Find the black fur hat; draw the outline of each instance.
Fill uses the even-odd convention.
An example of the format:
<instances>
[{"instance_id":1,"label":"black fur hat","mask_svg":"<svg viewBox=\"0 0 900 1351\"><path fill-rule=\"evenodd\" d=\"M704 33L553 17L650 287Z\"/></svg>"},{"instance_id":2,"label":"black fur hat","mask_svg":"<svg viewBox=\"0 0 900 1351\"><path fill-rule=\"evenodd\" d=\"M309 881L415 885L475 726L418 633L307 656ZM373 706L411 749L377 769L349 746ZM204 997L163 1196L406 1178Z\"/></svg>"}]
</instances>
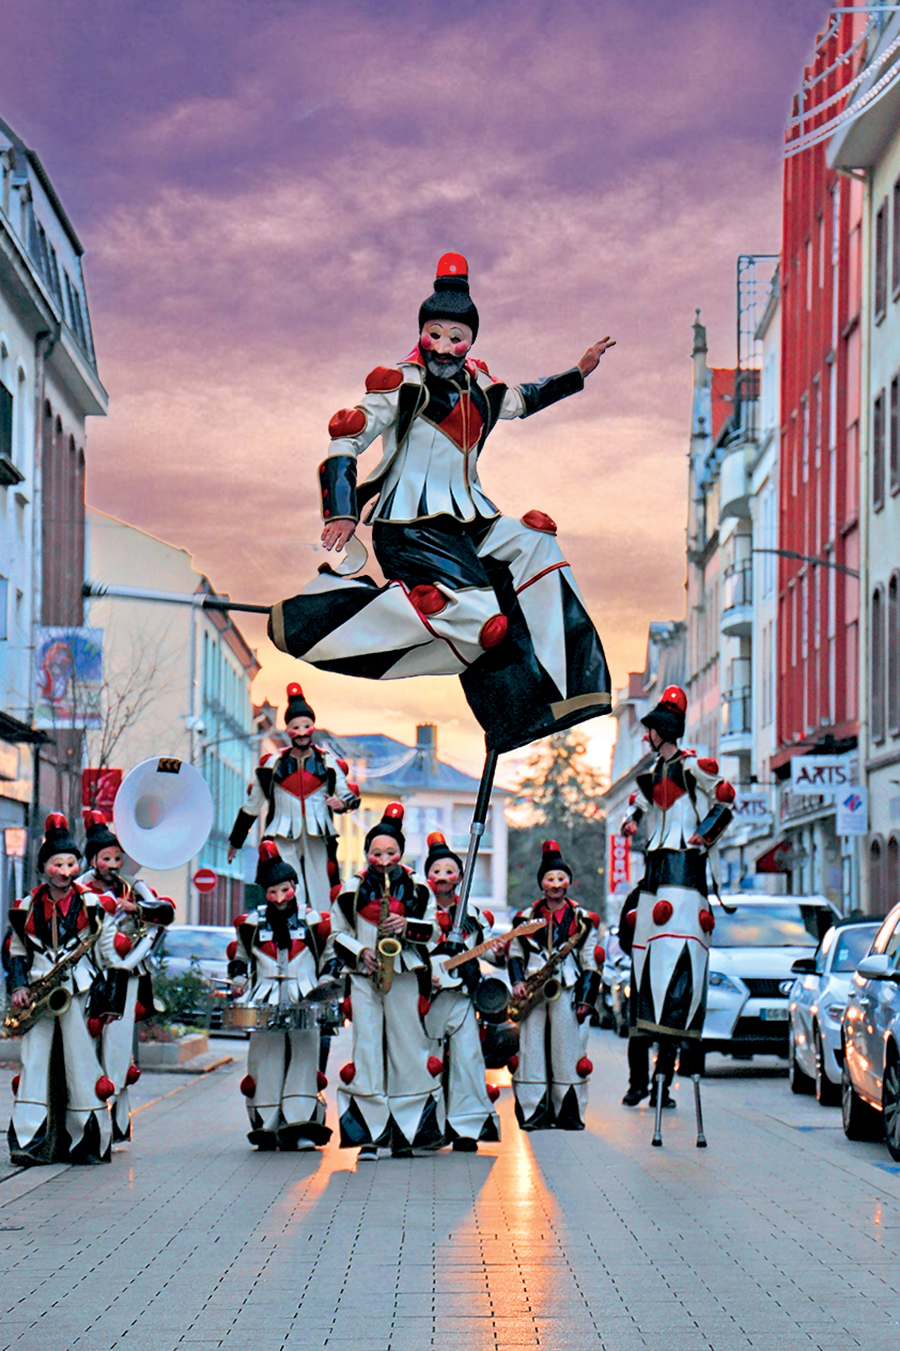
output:
<instances>
[{"instance_id":1,"label":"black fur hat","mask_svg":"<svg viewBox=\"0 0 900 1351\"><path fill-rule=\"evenodd\" d=\"M37 869L42 872L46 862L56 854L71 854L80 860L81 851L71 834L66 817L60 813L52 813L46 817L44 837L37 857Z\"/></svg>"},{"instance_id":2,"label":"black fur hat","mask_svg":"<svg viewBox=\"0 0 900 1351\"><path fill-rule=\"evenodd\" d=\"M292 682L286 688L287 703L284 717L286 726L293 718L306 717L315 722L315 713L304 697L302 688L298 683Z\"/></svg>"},{"instance_id":3,"label":"black fur hat","mask_svg":"<svg viewBox=\"0 0 900 1351\"><path fill-rule=\"evenodd\" d=\"M442 319L464 323L473 330L473 340L477 335L479 324L478 312L469 294L468 265L466 260L461 254L449 253L442 256L438 263L434 291L421 305L418 318L420 332L429 319Z\"/></svg>"},{"instance_id":4,"label":"black fur hat","mask_svg":"<svg viewBox=\"0 0 900 1351\"><path fill-rule=\"evenodd\" d=\"M88 865L92 865L94 859L101 850L111 847L121 848L120 842L110 829L102 812L97 810L84 811L84 820L86 831L84 855Z\"/></svg>"},{"instance_id":5,"label":"black fur hat","mask_svg":"<svg viewBox=\"0 0 900 1351\"><path fill-rule=\"evenodd\" d=\"M572 869L563 859L559 844L553 840L543 842L542 849L542 858L537 875L538 883L541 884L546 873L556 870L564 871L568 876L571 883L573 876Z\"/></svg>"},{"instance_id":6,"label":"black fur hat","mask_svg":"<svg viewBox=\"0 0 900 1351\"><path fill-rule=\"evenodd\" d=\"M377 836L384 835L394 838L398 843L402 853L405 849L405 839L402 828L404 812L403 806L399 803L391 803L386 807L381 820L369 830L365 838L365 849L367 853L372 842Z\"/></svg>"},{"instance_id":7,"label":"black fur hat","mask_svg":"<svg viewBox=\"0 0 900 1351\"><path fill-rule=\"evenodd\" d=\"M257 867L256 882L264 891L283 882L298 883L298 876L293 866L281 858L276 843L271 840L263 840L259 847L259 859Z\"/></svg>"},{"instance_id":8,"label":"black fur hat","mask_svg":"<svg viewBox=\"0 0 900 1351\"><path fill-rule=\"evenodd\" d=\"M428 853L425 861L424 872L426 876L435 862L443 858L449 858L455 862L462 875L463 865L460 857L450 849L442 832L434 831L427 836Z\"/></svg>"},{"instance_id":9,"label":"black fur hat","mask_svg":"<svg viewBox=\"0 0 900 1351\"><path fill-rule=\"evenodd\" d=\"M680 687L672 685L665 689L657 706L641 719L643 725L656 731L665 742L675 743L684 735L686 719L687 697L685 693Z\"/></svg>"}]
</instances>

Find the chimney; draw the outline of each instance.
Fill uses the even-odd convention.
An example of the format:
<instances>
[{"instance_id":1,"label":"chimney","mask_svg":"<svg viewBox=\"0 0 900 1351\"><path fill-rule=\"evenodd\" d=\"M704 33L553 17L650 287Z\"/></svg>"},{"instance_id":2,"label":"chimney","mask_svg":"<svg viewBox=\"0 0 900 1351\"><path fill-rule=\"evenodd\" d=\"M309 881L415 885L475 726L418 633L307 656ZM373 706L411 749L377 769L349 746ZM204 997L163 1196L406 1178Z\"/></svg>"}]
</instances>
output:
<instances>
[{"instance_id":1,"label":"chimney","mask_svg":"<svg viewBox=\"0 0 900 1351\"><path fill-rule=\"evenodd\" d=\"M693 342L692 357L694 364L694 388L707 388L710 383L709 371L706 360L707 352L706 328L700 321L701 312L699 308L695 312L695 320L693 326L694 341Z\"/></svg>"},{"instance_id":2,"label":"chimney","mask_svg":"<svg viewBox=\"0 0 900 1351\"><path fill-rule=\"evenodd\" d=\"M434 723L417 724L416 733L416 750L426 758L426 765L427 769L433 769L437 760L437 729Z\"/></svg>"}]
</instances>

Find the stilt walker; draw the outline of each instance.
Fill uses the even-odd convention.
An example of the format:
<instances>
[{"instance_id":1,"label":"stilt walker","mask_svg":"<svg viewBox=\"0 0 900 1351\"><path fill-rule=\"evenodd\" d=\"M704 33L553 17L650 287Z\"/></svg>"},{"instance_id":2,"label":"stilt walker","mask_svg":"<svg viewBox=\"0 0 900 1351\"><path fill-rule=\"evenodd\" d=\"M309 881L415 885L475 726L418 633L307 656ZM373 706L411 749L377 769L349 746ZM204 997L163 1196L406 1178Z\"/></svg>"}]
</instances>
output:
<instances>
[{"instance_id":1,"label":"stilt walker","mask_svg":"<svg viewBox=\"0 0 900 1351\"><path fill-rule=\"evenodd\" d=\"M66 1162L80 1164L109 1162L111 1149L111 1125L107 1102L116 1088L99 1063L98 1042L88 1027L89 1013L99 1019L115 1011L98 1004L89 1009L90 992L99 973L97 945L108 918L96 898L76 883L81 853L62 814L48 815L36 866L46 879L10 911L11 936L8 978L11 1009L5 1024L12 1033L22 1033L22 1072L13 1080L14 1103L8 1135L11 1161L18 1166Z\"/></svg>"},{"instance_id":2,"label":"stilt walker","mask_svg":"<svg viewBox=\"0 0 900 1351\"><path fill-rule=\"evenodd\" d=\"M517 916L517 920L545 920L544 928L526 937L512 937L508 966L513 991L508 1015L520 1025L520 1047L513 1073L517 1120L524 1131L551 1129L583 1130L592 1063L587 1056L588 1021L601 984L594 933L600 917L577 906L566 894L573 876L555 841L545 841L537 878L544 894L534 906Z\"/></svg>"},{"instance_id":3,"label":"stilt walker","mask_svg":"<svg viewBox=\"0 0 900 1351\"><path fill-rule=\"evenodd\" d=\"M113 1144L132 1139L129 1089L141 1076L133 1055L134 1024L152 1016L155 1008L149 960L165 929L175 919L175 908L170 899L158 897L147 884L139 879L131 883L121 876L124 854L118 838L108 826L102 811L85 812L86 835L85 858L89 866L77 881L88 892L96 896L113 923L105 925L99 948L100 961L106 972L109 1001L121 1010L121 1017L106 1022L100 1034L100 1054L105 1073L116 1089L109 1101Z\"/></svg>"},{"instance_id":4,"label":"stilt walker","mask_svg":"<svg viewBox=\"0 0 900 1351\"><path fill-rule=\"evenodd\" d=\"M459 901L457 892L462 876L462 861L449 847L440 831L427 836L428 854L425 863L426 880L436 899L438 924L443 936L432 952L432 1005L425 1019L425 1030L436 1043L436 1054L448 1060L445 1078L446 1134L456 1152L477 1152L479 1141L499 1141L500 1135L499 1120L490 1095L497 1092L486 1084L479 1025L473 1000L483 978L476 959L448 972L443 968L441 959L455 956L484 943L486 930L493 926L493 915L470 904L465 917L461 943L449 939Z\"/></svg>"},{"instance_id":5,"label":"stilt walker","mask_svg":"<svg viewBox=\"0 0 900 1351\"><path fill-rule=\"evenodd\" d=\"M682 1073L699 1047L706 1010L709 946L715 922L709 903L706 855L731 821L735 789L720 775L717 761L678 747L685 728L687 698L682 688L669 686L656 707L641 720L648 729L645 739L658 757L649 772L640 776L622 825L623 835L634 835L644 814L653 813L644 874L634 921L633 954L634 996L631 1003L634 1031L659 1040L653 1099L656 1115L653 1145L662 1145L661 1116L680 1042ZM701 1113L699 1073L693 1074L699 1148L706 1145Z\"/></svg>"},{"instance_id":6,"label":"stilt walker","mask_svg":"<svg viewBox=\"0 0 900 1351\"><path fill-rule=\"evenodd\" d=\"M314 995L325 962L324 953L331 931L331 914L298 909L296 869L281 858L273 841L260 844L256 882L265 892L265 905L235 919L236 939L228 946L229 972L239 1007L255 1011L259 1019L251 1033L246 1077L241 1082L251 1126L247 1139L260 1150L295 1151L324 1145L333 1133L325 1124L324 1075L319 1070L319 1029L310 995Z\"/></svg>"},{"instance_id":7,"label":"stilt walker","mask_svg":"<svg viewBox=\"0 0 900 1351\"><path fill-rule=\"evenodd\" d=\"M365 840L367 867L339 897L333 915L333 949L349 972L353 1042L352 1060L341 1068L338 1104L342 1147L358 1146L360 1162L375 1161L379 1146L390 1146L394 1157L408 1156L414 1147L437 1148L444 1139L444 1114L440 1080L444 1068L425 1032L422 1021L430 1007L431 975L428 950L439 934L434 895L401 863L405 842L402 829L403 807L397 803L387 806L381 821L370 829Z\"/></svg>"}]
</instances>

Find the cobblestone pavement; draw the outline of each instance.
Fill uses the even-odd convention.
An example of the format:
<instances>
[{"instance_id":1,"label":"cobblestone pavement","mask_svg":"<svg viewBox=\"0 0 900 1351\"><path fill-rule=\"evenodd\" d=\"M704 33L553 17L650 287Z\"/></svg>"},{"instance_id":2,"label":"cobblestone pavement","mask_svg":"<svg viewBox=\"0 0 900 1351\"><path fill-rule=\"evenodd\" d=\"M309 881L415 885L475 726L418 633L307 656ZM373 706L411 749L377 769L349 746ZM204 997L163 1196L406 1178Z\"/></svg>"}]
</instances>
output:
<instances>
[{"instance_id":1,"label":"cobblestone pavement","mask_svg":"<svg viewBox=\"0 0 900 1351\"><path fill-rule=\"evenodd\" d=\"M504 1144L484 1147L477 1156L446 1153L407 1161L385 1159L357 1170L353 1153L332 1147L314 1155L256 1154L245 1141L246 1119L237 1086L243 1070L240 1046L232 1065L196 1080L144 1075L134 1144L102 1168L46 1168L19 1172L0 1183L0 1226L5 1242L0 1351L170 1351L183 1347L228 1351L339 1348L349 1351L480 1351L526 1347L652 1351L895 1351L900 1343L900 1174L882 1145L848 1144L837 1112L792 1096L783 1075L716 1074L704 1084L709 1150L696 1151L689 1083L678 1086L678 1110L665 1116L665 1147L652 1150L650 1112L623 1109L624 1045L608 1033L594 1033L591 1051L596 1067L586 1133L522 1135L514 1124L508 1087L501 1096ZM334 1047L332 1079L348 1048Z\"/></svg>"}]
</instances>

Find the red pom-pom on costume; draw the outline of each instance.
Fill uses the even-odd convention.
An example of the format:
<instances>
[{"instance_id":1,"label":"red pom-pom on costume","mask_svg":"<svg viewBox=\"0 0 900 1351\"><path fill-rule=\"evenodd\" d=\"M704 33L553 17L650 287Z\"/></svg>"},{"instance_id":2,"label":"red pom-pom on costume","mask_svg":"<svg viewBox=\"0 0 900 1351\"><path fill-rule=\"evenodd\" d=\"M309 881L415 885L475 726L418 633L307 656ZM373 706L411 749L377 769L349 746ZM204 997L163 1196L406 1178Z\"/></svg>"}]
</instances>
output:
<instances>
[{"instance_id":1,"label":"red pom-pom on costume","mask_svg":"<svg viewBox=\"0 0 900 1351\"><path fill-rule=\"evenodd\" d=\"M116 1092L114 1082L105 1075L101 1075L97 1080L95 1086L95 1094L97 1098L105 1102Z\"/></svg>"},{"instance_id":2,"label":"red pom-pom on costume","mask_svg":"<svg viewBox=\"0 0 900 1351\"><path fill-rule=\"evenodd\" d=\"M498 645L506 637L508 629L508 621L505 615L499 614L487 620L480 631L479 642L483 649L489 650Z\"/></svg>"},{"instance_id":3,"label":"red pom-pom on costume","mask_svg":"<svg viewBox=\"0 0 900 1351\"><path fill-rule=\"evenodd\" d=\"M330 888L329 893L329 900L332 904L336 902L341 893L341 886L339 882Z\"/></svg>"},{"instance_id":4,"label":"red pom-pom on costume","mask_svg":"<svg viewBox=\"0 0 900 1351\"><path fill-rule=\"evenodd\" d=\"M495 922L495 916L491 911L484 909L482 913L487 925L487 927L492 928Z\"/></svg>"},{"instance_id":5,"label":"red pom-pom on costume","mask_svg":"<svg viewBox=\"0 0 900 1351\"><path fill-rule=\"evenodd\" d=\"M116 954L122 959L131 952L133 945L131 939L124 933L119 932L115 934L113 944Z\"/></svg>"},{"instance_id":6,"label":"red pom-pom on costume","mask_svg":"<svg viewBox=\"0 0 900 1351\"><path fill-rule=\"evenodd\" d=\"M344 759L340 757L336 757L336 762L341 770L345 775L349 772L349 763Z\"/></svg>"},{"instance_id":7,"label":"red pom-pom on costume","mask_svg":"<svg viewBox=\"0 0 900 1351\"><path fill-rule=\"evenodd\" d=\"M637 909L628 910L624 916L623 921L627 927L633 929L635 926L637 914Z\"/></svg>"},{"instance_id":8,"label":"red pom-pom on costume","mask_svg":"<svg viewBox=\"0 0 900 1351\"><path fill-rule=\"evenodd\" d=\"M633 806L637 800L637 791L633 790L629 796L629 806Z\"/></svg>"},{"instance_id":9,"label":"red pom-pom on costume","mask_svg":"<svg viewBox=\"0 0 900 1351\"><path fill-rule=\"evenodd\" d=\"M226 946L226 955L229 961L235 961L237 954L237 942L233 940Z\"/></svg>"},{"instance_id":10,"label":"red pom-pom on costume","mask_svg":"<svg viewBox=\"0 0 900 1351\"><path fill-rule=\"evenodd\" d=\"M588 912L588 915L594 928L599 930L600 922L600 916L595 912Z\"/></svg>"},{"instance_id":11,"label":"red pom-pom on costume","mask_svg":"<svg viewBox=\"0 0 900 1351\"><path fill-rule=\"evenodd\" d=\"M715 793L716 800L723 803L730 804L735 800L736 794L734 787L728 781L722 781L716 786Z\"/></svg>"},{"instance_id":12,"label":"red pom-pom on costume","mask_svg":"<svg viewBox=\"0 0 900 1351\"><path fill-rule=\"evenodd\" d=\"M446 910L439 910L437 913L437 922L440 929L443 934L449 933L453 923L451 915Z\"/></svg>"},{"instance_id":13,"label":"red pom-pom on costume","mask_svg":"<svg viewBox=\"0 0 900 1351\"><path fill-rule=\"evenodd\" d=\"M324 942L330 936L332 929L332 924L330 912L323 912L319 922L316 926L316 931L319 938Z\"/></svg>"},{"instance_id":14,"label":"red pom-pom on costume","mask_svg":"<svg viewBox=\"0 0 900 1351\"><path fill-rule=\"evenodd\" d=\"M554 520L544 512L537 510L529 510L521 519L526 526L537 531L557 535L557 526Z\"/></svg>"},{"instance_id":15,"label":"red pom-pom on costume","mask_svg":"<svg viewBox=\"0 0 900 1351\"><path fill-rule=\"evenodd\" d=\"M719 771L718 761L713 758L704 757L697 760L697 767L706 774L713 775L717 775Z\"/></svg>"},{"instance_id":16,"label":"red pom-pom on costume","mask_svg":"<svg viewBox=\"0 0 900 1351\"><path fill-rule=\"evenodd\" d=\"M318 1092L322 1092L328 1085L328 1078L321 1070L317 1071L316 1082Z\"/></svg>"},{"instance_id":17,"label":"red pom-pom on costume","mask_svg":"<svg viewBox=\"0 0 900 1351\"><path fill-rule=\"evenodd\" d=\"M583 1056L578 1061L576 1067L576 1071L581 1078L586 1078L593 1072L593 1063L587 1056Z\"/></svg>"},{"instance_id":18,"label":"red pom-pom on costume","mask_svg":"<svg viewBox=\"0 0 900 1351\"><path fill-rule=\"evenodd\" d=\"M602 967L605 962L606 956L605 950L603 946L599 944L595 946L594 953L595 961L598 967Z\"/></svg>"},{"instance_id":19,"label":"red pom-pom on costume","mask_svg":"<svg viewBox=\"0 0 900 1351\"><path fill-rule=\"evenodd\" d=\"M233 924L236 929L247 921L248 917L247 913L242 913L234 917Z\"/></svg>"},{"instance_id":20,"label":"red pom-pom on costume","mask_svg":"<svg viewBox=\"0 0 900 1351\"><path fill-rule=\"evenodd\" d=\"M356 1067L353 1062L349 1062L340 1068L339 1075L342 1081L345 1085L349 1085L354 1079L356 1072Z\"/></svg>"},{"instance_id":21,"label":"red pom-pom on costume","mask_svg":"<svg viewBox=\"0 0 900 1351\"><path fill-rule=\"evenodd\" d=\"M126 1086L131 1086L137 1082L141 1076L141 1070L136 1064L132 1063L126 1072L125 1081Z\"/></svg>"},{"instance_id":22,"label":"red pom-pom on costume","mask_svg":"<svg viewBox=\"0 0 900 1351\"><path fill-rule=\"evenodd\" d=\"M356 798L361 796L359 784L353 781L348 781L347 786L349 790Z\"/></svg>"},{"instance_id":23,"label":"red pom-pom on costume","mask_svg":"<svg viewBox=\"0 0 900 1351\"><path fill-rule=\"evenodd\" d=\"M420 584L413 587L408 593L410 601L419 614L428 617L439 613L445 609L448 603L446 596L435 586L428 584Z\"/></svg>"},{"instance_id":24,"label":"red pom-pom on costume","mask_svg":"<svg viewBox=\"0 0 900 1351\"><path fill-rule=\"evenodd\" d=\"M114 915L118 906L115 899L110 893L104 893L100 899L101 906L107 914Z\"/></svg>"},{"instance_id":25,"label":"red pom-pom on costume","mask_svg":"<svg viewBox=\"0 0 900 1351\"><path fill-rule=\"evenodd\" d=\"M420 1017L423 1018L427 1015L431 1007L431 1001L426 996L420 995L418 999L418 1012Z\"/></svg>"},{"instance_id":26,"label":"red pom-pom on costume","mask_svg":"<svg viewBox=\"0 0 900 1351\"><path fill-rule=\"evenodd\" d=\"M135 1021L142 1021L146 1016L146 1010L142 1003L141 1004L138 1000L135 1005Z\"/></svg>"},{"instance_id":27,"label":"red pom-pom on costume","mask_svg":"<svg viewBox=\"0 0 900 1351\"><path fill-rule=\"evenodd\" d=\"M240 1091L245 1097L249 1098L254 1096L256 1092L256 1081L248 1074L243 1077L239 1084Z\"/></svg>"},{"instance_id":28,"label":"red pom-pom on costume","mask_svg":"<svg viewBox=\"0 0 900 1351\"><path fill-rule=\"evenodd\" d=\"M389 368L382 366L377 366L367 375L365 383L367 392L389 392L398 388L402 384L403 378L401 371L395 368Z\"/></svg>"},{"instance_id":29,"label":"red pom-pom on costume","mask_svg":"<svg viewBox=\"0 0 900 1351\"><path fill-rule=\"evenodd\" d=\"M441 1076L444 1068L444 1064L443 1060L435 1056L429 1056L427 1062L427 1068L429 1073L433 1078L437 1078Z\"/></svg>"},{"instance_id":30,"label":"red pom-pom on costume","mask_svg":"<svg viewBox=\"0 0 900 1351\"><path fill-rule=\"evenodd\" d=\"M326 864L326 872L331 882L339 881L340 879L339 867L337 861L334 859L329 859Z\"/></svg>"},{"instance_id":31,"label":"red pom-pom on costume","mask_svg":"<svg viewBox=\"0 0 900 1351\"><path fill-rule=\"evenodd\" d=\"M685 692L682 688L672 684L664 689L660 702L672 706L682 713L685 713L687 709L687 696Z\"/></svg>"},{"instance_id":32,"label":"red pom-pom on costume","mask_svg":"<svg viewBox=\"0 0 900 1351\"><path fill-rule=\"evenodd\" d=\"M655 903L652 913L653 920L656 925L661 926L669 922L673 914L673 908L670 902L666 900L660 900Z\"/></svg>"},{"instance_id":33,"label":"red pom-pom on costume","mask_svg":"<svg viewBox=\"0 0 900 1351\"><path fill-rule=\"evenodd\" d=\"M87 1026L90 1036L95 1039L99 1038L103 1029L103 1019L92 1017L87 1020Z\"/></svg>"},{"instance_id":34,"label":"red pom-pom on costume","mask_svg":"<svg viewBox=\"0 0 900 1351\"><path fill-rule=\"evenodd\" d=\"M489 1101L493 1103L499 1099L501 1090L497 1085L486 1083L486 1091Z\"/></svg>"},{"instance_id":35,"label":"red pom-pom on costume","mask_svg":"<svg viewBox=\"0 0 900 1351\"><path fill-rule=\"evenodd\" d=\"M510 1073L515 1073L518 1068L519 1063L519 1059L518 1055L512 1055L507 1062L507 1067Z\"/></svg>"},{"instance_id":36,"label":"red pom-pom on costume","mask_svg":"<svg viewBox=\"0 0 900 1351\"><path fill-rule=\"evenodd\" d=\"M449 251L439 259L436 271L436 278L447 277L468 277L468 264L466 259L463 255Z\"/></svg>"},{"instance_id":37,"label":"red pom-pom on costume","mask_svg":"<svg viewBox=\"0 0 900 1351\"><path fill-rule=\"evenodd\" d=\"M16 1073L11 1082L11 1087L13 1095L16 1096L18 1092L20 1083L21 1075Z\"/></svg>"},{"instance_id":38,"label":"red pom-pom on costume","mask_svg":"<svg viewBox=\"0 0 900 1351\"><path fill-rule=\"evenodd\" d=\"M333 439L356 436L366 427L366 415L360 408L344 408L335 413L330 420L328 426L329 435Z\"/></svg>"},{"instance_id":39,"label":"red pom-pom on costume","mask_svg":"<svg viewBox=\"0 0 900 1351\"><path fill-rule=\"evenodd\" d=\"M712 933L715 927L715 917L709 909L704 909L699 912L698 919L701 929L704 933L708 934Z\"/></svg>"},{"instance_id":40,"label":"red pom-pom on costume","mask_svg":"<svg viewBox=\"0 0 900 1351\"><path fill-rule=\"evenodd\" d=\"M346 996L341 1002L340 1008L342 1019L346 1021L352 1021L352 1004L350 996Z\"/></svg>"}]
</instances>

